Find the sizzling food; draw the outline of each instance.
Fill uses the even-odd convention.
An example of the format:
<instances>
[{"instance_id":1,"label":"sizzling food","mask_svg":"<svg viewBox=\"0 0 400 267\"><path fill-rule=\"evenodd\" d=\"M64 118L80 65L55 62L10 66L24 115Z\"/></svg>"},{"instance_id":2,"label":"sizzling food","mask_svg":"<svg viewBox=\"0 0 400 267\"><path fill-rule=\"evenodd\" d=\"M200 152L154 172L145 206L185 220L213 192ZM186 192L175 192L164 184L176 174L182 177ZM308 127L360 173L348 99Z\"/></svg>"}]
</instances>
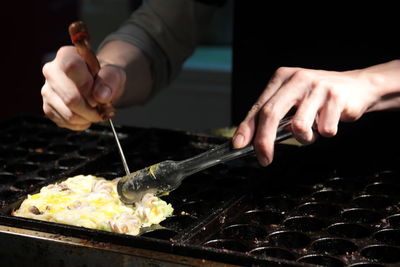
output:
<instances>
[{"instance_id":1,"label":"sizzling food","mask_svg":"<svg viewBox=\"0 0 400 267\"><path fill-rule=\"evenodd\" d=\"M71 178L59 183L51 184L42 188L39 193L28 196L22 203L19 209L14 212L13 215L23 217L95 229L127 234L135 235L139 234L141 227L146 227L153 224L157 224L172 214L173 210L172 206L159 198L151 194L146 194L141 201L132 206L125 205L120 201L116 187L118 180L116 179L110 181L103 178L90 175L79 175Z\"/></svg>"}]
</instances>

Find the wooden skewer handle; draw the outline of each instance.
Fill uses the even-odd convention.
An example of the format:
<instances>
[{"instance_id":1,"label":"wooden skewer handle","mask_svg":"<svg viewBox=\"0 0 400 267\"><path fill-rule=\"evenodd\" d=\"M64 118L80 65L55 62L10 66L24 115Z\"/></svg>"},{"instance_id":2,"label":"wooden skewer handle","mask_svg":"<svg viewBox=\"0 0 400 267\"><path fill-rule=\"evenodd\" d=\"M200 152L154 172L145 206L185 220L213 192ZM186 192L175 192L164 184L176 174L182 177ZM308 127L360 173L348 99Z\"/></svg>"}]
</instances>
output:
<instances>
[{"instance_id":1,"label":"wooden skewer handle","mask_svg":"<svg viewBox=\"0 0 400 267\"><path fill-rule=\"evenodd\" d=\"M87 65L93 77L96 78L97 75L100 69L100 64L96 56L92 50L90 44L90 36L86 26L82 21L77 21L70 24L69 29L69 34L72 42L76 48L79 55L83 58ZM111 118L115 115L115 109L111 103L105 104L99 104L91 98L87 100L91 106L96 106L104 121Z\"/></svg>"}]
</instances>

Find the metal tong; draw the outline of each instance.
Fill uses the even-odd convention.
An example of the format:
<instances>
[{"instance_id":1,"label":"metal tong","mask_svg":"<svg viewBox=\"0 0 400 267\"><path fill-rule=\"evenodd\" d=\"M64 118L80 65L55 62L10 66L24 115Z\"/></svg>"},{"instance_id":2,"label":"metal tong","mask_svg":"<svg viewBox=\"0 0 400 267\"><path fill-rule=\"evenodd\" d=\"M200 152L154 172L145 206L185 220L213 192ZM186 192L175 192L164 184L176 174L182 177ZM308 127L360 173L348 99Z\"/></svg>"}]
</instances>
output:
<instances>
[{"instance_id":1,"label":"metal tong","mask_svg":"<svg viewBox=\"0 0 400 267\"><path fill-rule=\"evenodd\" d=\"M146 193L151 193L157 196L165 194L178 188L184 179L188 176L221 163L227 162L239 158L253 154L255 154L254 148L252 144L240 149L232 149L231 140L210 150L188 159L180 161L166 160L132 173L121 178L117 184L117 188L121 201L127 204L132 204L141 200ZM291 116L280 121L275 142L280 142L291 137L292 133L287 129L291 122Z\"/></svg>"},{"instance_id":2,"label":"metal tong","mask_svg":"<svg viewBox=\"0 0 400 267\"><path fill-rule=\"evenodd\" d=\"M100 64L97 58L93 52L90 45L90 36L86 27L83 22L79 21L70 24L69 29L69 34L72 42L75 46L79 55L84 59L93 77L95 79L100 69ZM111 103L105 104L98 104L90 95L85 98L92 107L96 107L103 119L108 121L113 133L124 168L127 175L131 174L130 173L120 142L113 123L111 118L115 115L115 110Z\"/></svg>"}]
</instances>

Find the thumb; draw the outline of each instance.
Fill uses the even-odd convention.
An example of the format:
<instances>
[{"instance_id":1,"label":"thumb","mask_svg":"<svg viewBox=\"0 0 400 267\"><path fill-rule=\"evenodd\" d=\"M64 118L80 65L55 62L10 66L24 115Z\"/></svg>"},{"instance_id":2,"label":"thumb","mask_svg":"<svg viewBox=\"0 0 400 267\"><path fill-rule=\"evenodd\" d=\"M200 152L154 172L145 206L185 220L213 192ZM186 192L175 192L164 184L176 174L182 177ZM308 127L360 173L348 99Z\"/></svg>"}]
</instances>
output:
<instances>
[{"instance_id":1,"label":"thumb","mask_svg":"<svg viewBox=\"0 0 400 267\"><path fill-rule=\"evenodd\" d=\"M122 96L125 85L126 78L126 74L124 70L118 66L112 65L104 65L98 73L94 86L93 93L93 97L95 101L101 104L106 104L115 102Z\"/></svg>"}]
</instances>

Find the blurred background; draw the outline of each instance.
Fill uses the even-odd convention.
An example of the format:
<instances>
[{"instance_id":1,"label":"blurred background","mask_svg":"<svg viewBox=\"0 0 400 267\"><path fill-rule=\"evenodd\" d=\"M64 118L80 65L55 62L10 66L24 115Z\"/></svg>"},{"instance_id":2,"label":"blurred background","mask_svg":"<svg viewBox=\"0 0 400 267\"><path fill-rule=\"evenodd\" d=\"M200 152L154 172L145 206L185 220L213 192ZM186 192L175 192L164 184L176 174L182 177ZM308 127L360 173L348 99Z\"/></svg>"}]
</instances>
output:
<instances>
[{"instance_id":1,"label":"blurred background","mask_svg":"<svg viewBox=\"0 0 400 267\"><path fill-rule=\"evenodd\" d=\"M7 42L3 42L5 54L5 63L7 67L3 73L3 91L7 99L1 109L1 118L22 114L43 114L40 90L44 82L41 71L43 64L53 59L58 48L64 45L71 45L67 31L68 25L75 20L83 20L87 25L92 36L92 44L95 49L104 37L115 29L141 4L141 0L43 0L39 1L25 1L23 10L20 3L7 3L7 15L3 17L5 25L9 24L15 27L6 27L6 35ZM199 45L195 52L186 62L181 73L173 83L145 105L119 110L114 120L116 124L146 127L155 127L188 130L211 129L231 126L231 102L232 34L233 0L228 0L225 5L219 8L214 18L202 33Z\"/></svg>"}]
</instances>

